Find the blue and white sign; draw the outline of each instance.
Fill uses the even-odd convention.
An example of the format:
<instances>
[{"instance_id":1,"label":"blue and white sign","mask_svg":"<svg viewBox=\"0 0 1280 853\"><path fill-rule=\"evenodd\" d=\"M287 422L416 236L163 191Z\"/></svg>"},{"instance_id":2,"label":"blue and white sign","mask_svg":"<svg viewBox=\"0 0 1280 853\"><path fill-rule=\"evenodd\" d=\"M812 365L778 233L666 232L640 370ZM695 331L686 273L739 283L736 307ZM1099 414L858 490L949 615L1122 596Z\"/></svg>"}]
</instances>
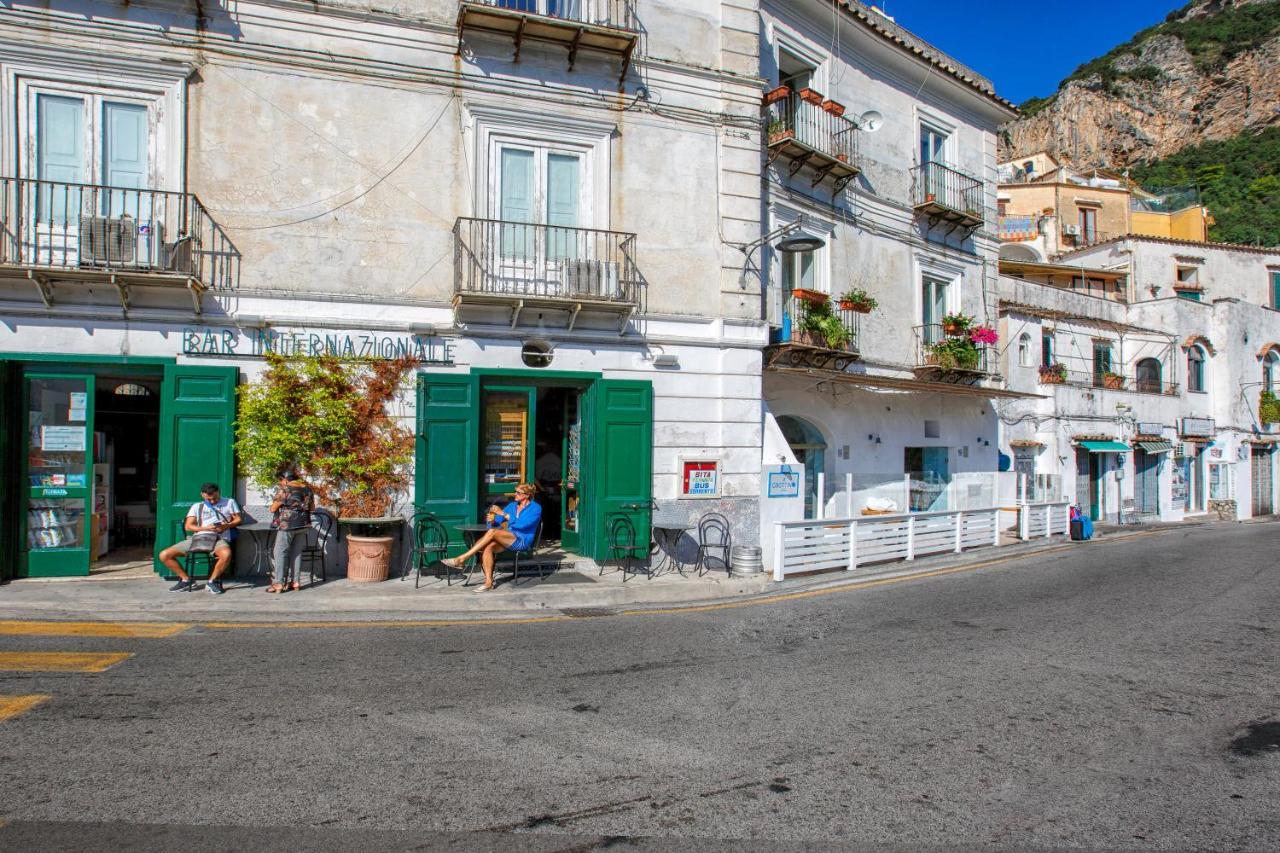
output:
<instances>
[{"instance_id":1,"label":"blue and white sign","mask_svg":"<svg viewBox=\"0 0 1280 853\"><path fill-rule=\"evenodd\" d=\"M768 498L797 498L800 494L800 475L798 471L793 471L784 466L781 470L768 472L766 494Z\"/></svg>"}]
</instances>

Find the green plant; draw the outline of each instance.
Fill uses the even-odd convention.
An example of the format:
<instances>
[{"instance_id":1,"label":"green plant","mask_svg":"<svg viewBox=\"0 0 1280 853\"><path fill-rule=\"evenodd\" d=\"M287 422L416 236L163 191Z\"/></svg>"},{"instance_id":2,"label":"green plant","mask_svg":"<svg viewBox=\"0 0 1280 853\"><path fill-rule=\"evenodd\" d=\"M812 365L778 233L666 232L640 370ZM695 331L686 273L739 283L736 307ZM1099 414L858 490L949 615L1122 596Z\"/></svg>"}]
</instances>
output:
<instances>
[{"instance_id":1,"label":"green plant","mask_svg":"<svg viewBox=\"0 0 1280 853\"><path fill-rule=\"evenodd\" d=\"M972 327L974 320L972 316L957 312L944 315L941 319L941 324L948 334L959 334L964 332Z\"/></svg>"},{"instance_id":2,"label":"green plant","mask_svg":"<svg viewBox=\"0 0 1280 853\"><path fill-rule=\"evenodd\" d=\"M819 305L811 305L800 323L800 327L803 331L821 338L829 349L840 349L847 345L852 339L852 333L844 324L840 317L833 313L830 307L830 303L823 303Z\"/></svg>"},{"instance_id":3,"label":"green plant","mask_svg":"<svg viewBox=\"0 0 1280 853\"><path fill-rule=\"evenodd\" d=\"M945 370L972 370L978 366L980 358L980 352L976 344L967 337L948 337L928 346L928 352L931 363Z\"/></svg>"},{"instance_id":4,"label":"green plant","mask_svg":"<svg viewBox=\"0 0 1280 853\"><path fill-rule=\"evenodd\" d=\"M1264 424L1275 423L1280 422L1280 400L1272 390L1263 390L1260 395L1259 410L1259 421Z\"/></svg>"},{"instance_id":5,"label":"green plant","mask_svg":"<svg viewBox=\"0 0 1280 853\"><path fill-rule=\"evenodd\" d=\"M874 310L878 307L878 301L864 289L860 288L851 288L840 295L839 300L842 303L849 303L854 306L854 310L860 310L867 312Z\"/></svg>"},{"instance_id":6,"label":"green plant","mask_svg":"<svg viewBox=\"0 0 1280 853\"><path fill-rule=\"evenodd\" d=\"M387 409L416 363L410 357L393 360L342 359L331 356L288 357L268 355L268 367L260 379L241 388L237 421L236 450L242 472L254 485L265 490L275 485L278 470L287 466L297 467L312 485L320 502L337 507L341 516L378 517L390 514L408 486L415 436L397 423Z\"/></svg>"},{"instance_id":7,"label":"green plant","mask_svg":"<svg viewBox=\"0 0 1280 853\"><path fill-rule=\"evenodd\" d=\"M778 134L782 133L785 128L784 120L776 119L769 122L766 127L766 133L769 138L771 138Z\"/></svg>"},{"instance_id":8,"label":"green plant","mask_svg":"<svg viewBox=\"0 0 1280 853\"><path fill-rule=\"evenodd\" d=\"M1065 364L1059 363L1040 366L1039 371L1040 377L1044 380L1061 383L1065 381L1067 372Z\"/></svg>"}]
</instances>

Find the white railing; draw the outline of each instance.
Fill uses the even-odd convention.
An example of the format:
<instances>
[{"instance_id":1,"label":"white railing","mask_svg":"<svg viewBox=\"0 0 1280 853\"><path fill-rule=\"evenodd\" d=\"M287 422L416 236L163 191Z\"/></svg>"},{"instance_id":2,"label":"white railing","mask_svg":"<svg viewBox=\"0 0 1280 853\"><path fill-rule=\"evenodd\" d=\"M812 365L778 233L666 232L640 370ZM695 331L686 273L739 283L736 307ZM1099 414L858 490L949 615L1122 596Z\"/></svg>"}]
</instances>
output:
<instances>
[{"instance_id":1,"label":"white railing","mask_svg":"<svg viewBox=\"0 0 1280 853\"><path fill-rule=\"evenodd\" d=\"M1023 504L1018 507L1018 534L1020 539L1027 540L1034 538L1048 538L1055 534L1070 534L1070 520L1069 503L1064 501Z\"/></svg>"},{"instance_id":2,"label":"white railing","mask_svg":"<svg viewBox=\"0 0 1280 853\"><path fill-rule=\"evenodd\" d=\"M838 569L853 571L863 564L912 559L931 554L960 551L967 548L999 545L1000 527L998 506L979 509L883 515L777 523L774 544L773 577L780 582L788 574Z\"/></svg>"}]
</instances>

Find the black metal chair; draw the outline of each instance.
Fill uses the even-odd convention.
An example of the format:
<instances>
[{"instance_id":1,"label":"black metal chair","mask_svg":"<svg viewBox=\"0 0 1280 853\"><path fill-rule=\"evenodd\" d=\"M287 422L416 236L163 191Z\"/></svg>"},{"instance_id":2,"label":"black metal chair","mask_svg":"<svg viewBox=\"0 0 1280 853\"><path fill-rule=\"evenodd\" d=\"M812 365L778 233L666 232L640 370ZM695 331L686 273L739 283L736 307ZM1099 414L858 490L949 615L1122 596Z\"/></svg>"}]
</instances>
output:
<instances>
[{"instance_id":1,"label":"black metal chair","mask_svg":"<svg viewBox=\"0 0 1280 853\"><path fill-rule=\"evenodd\" d=\"M184 561L184 569L188 577L195 581L197 577L195 570L196 561L203 558L206 578L212 576L213 569L215 565L216 559L214 552L210 551L201 551L193 552L189 551L185 554ZM234 554L231 565L234 566Z\"/></svg>"},{"instance_id":2,"label":"black metal chair","mask_svg":"<svg viewBox=\"0 0 1280 853\"><path fill-rule=\"evenodd\" d=\"M413 547L401 579L405 578L411 568L415 574L415 590L419 587L422 574L433 564L443 565L447 585L451 585L453 569L449 565L440 562L447 554L449 547L449 535L447 530L434 514L420 511L413 517Z\"/></svg>"},{"instance_id":3,"label":"black metal chair","mask_svg":"<svg viewBox=\"0 0 1280 853\"><path fill-rule=\"evenodd\" d=\"M326 510L318 509L311 512L311 525L316 534L313 542L309 536L300 553L300 564L306 567L309 577L309 586L315 586L315 565L319 563L321 582L325 582L327 578L326 571L326 553L328 541L332 533L334 521L333 516Z\"/></svg>"},{"instance_id":4,"label":"black metal chair","mask_svg":"<svg viewBox=\"0 0 1280 853\"><path fill-rule=\"evenodd\" d=\"M502 552L495 558L495 573L500 569L510 569L512 573L511 582L513 586L517 585L520 571L522 566L537 565L540 579L545 577L545 562L538 559L538 553L541 547L543 531L543 522L539 521L532 544L528 550L518 551L509 549ZM469 585L471 575L479 568L480 560L478 556L472 563L467 579Z\"/></svg>"},{"instance_id":5,"label":"black metal chair","mask_svg":"<svg viewBox=\"0 0 1280 853\"><path fill-rule=\"evenodd\" d=\"M617 560L623 573L623 583L627 580L631 561L642 561L643 569L637 569L635 573L644 573L648 578L652 578L652 569L648 564L649 548L647 542L642 545L637 541L637 534L634 523L628 514L618 513L608 517L606 523L607 531L608 555L606 560ZM605 564L601 563L599 574L603 574Z\"/></svg>"},{"instance_id":6,"label":"black metal chair","mask_svg":"<svg viewBox=\"0 0 1280 853\"><path fill-rule=\"evenodd\" d=\"M730 556L732 539L728 519L720 513L711 512L703 515L698 522L698 545L695 569L699 577L711 570L711 561L717 559L712 555L719 554L720 566L728 573L730 566Z\"/></svg>"}]
</instances>

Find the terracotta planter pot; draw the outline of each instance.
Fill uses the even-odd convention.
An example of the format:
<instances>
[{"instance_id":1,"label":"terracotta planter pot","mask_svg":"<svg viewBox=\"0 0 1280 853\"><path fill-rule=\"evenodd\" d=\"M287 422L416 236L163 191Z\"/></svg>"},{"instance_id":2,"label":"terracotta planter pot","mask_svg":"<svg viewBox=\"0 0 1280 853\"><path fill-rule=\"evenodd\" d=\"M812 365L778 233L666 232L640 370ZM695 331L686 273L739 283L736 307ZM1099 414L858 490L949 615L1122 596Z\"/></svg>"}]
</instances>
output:
<instances>
[{"instance_id":1,"label":"terracotta planter pot","mask_svg":"<svg viewBox=\"0 0 1280 853\"><path fill-rule=\"evenodd\" d=\"M794 138L794 130L787 129L789 130L776 131L770 134L769 133L768 143L771 144L787 139Z\"/></svg>"},{"instance_id":2,"label":"terracotta planter pot","mask_svg":"<svg viewBox=\"0 0 1280 853\"><path fill-rule=\"evenodd\" d=\"M846 108L841 104L833 100L824 100L821 105L824 110L825 111L837 117L843 116Z\"/></svg>"},{"instance_id":3,"label":"terracotta planter pot","mask_svg":"<svg viewBox=\"0 0 1280 853\"><path fill-rule=\"evenodd\" d=\"M942 329L945 334L949 336L957 336L961 334L965 331L961 325L956 323L942 323Z\"/></svg>"},{"instance_id":4,"label":"terracotta planter pot","mask_svg":"<svg viewBox=\"0 0 1280 853\"><path fill-rule=\"evenodd\" d=\"M351 582L379 582L388 579L393 543L393 537L372 537L347 535L348 558L347 577Z\"/></svg>"},{"instance_id":5,"label":"terracotta planter pot","mask_svg":"<svg viewBox=\"0 0 1280 853\"><path fill-rule=\"evenodd\" d=\"M1103 376L1103 387L1110 390L1122 390L1124 386L1124 378L1116 376Z\"/></svg>"},{"instance_id":6,"label":"terracotta planter pot","mask_svg":"<svg viewBox=\"0 0 1280 853\"><path fill-rule=\"evenodd\" d=\"M791 94L791 89L786 86L780 86L764 94L762 100L765 105L771 104L784 99Z\"/></svg>"},{"instance_id":7,"label":"terracotta planter pot","mask_svg":"<svg viewBox=\"0 0 1280 853\"><path fill-rule=\"evenodd\" d=\"M824 100L823 94L808 87L800 90L799 94L802 99L807 102L816 105L821 106Z\"/></svg>"},{"instance_id":8,"label":"terracotta planter pot","mask_svg":"<svg viewBox=\"0 0 1280 853\"><path fill-rule=\"evenodd\" d=\"M812 304L825 304L828 300L828 295L819 291L801 288L797 288L792 291L793 297Z\"/></svg>"},{"instance_id":9,"label":"terracotta planter pot","mask_svg":"<svg viewBox=\"0 0 1280 853\"><path fill-rule=\"evenodd\" d=\"M836 159L841 162L847 163L849 158L847 154L839 153L841 154L836 154Z\"/></svg>"},{"instance_id":10,"label":"terracotta planter pot","mask_svg":"<svg viewBox=\"0 0 1280 853\"><path fill-rule=\"evenodd\" d=\"M1043 384L1064 384L1065 378L1062 374L1054 371L1044 371L1039 373L1039 381Z\"/></svg>"}]
</instances>

